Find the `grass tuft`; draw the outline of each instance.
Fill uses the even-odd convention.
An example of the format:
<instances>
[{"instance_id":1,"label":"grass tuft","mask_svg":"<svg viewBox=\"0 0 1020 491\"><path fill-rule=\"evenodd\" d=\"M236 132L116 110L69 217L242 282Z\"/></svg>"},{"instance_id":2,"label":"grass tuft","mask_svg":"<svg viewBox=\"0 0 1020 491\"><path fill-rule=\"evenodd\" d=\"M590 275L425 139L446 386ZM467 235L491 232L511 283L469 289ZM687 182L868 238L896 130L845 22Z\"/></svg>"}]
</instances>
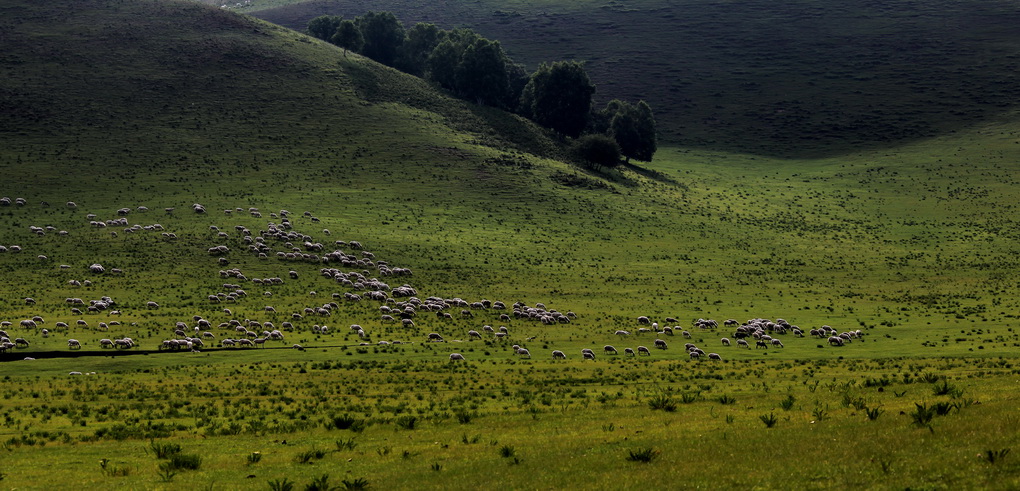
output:
<instances>
[{"instance_id":1,"label":"grass tuft","mask_svg":"<svg viewBox=\"0 0 1020 491\"><path fill-rule=\"evenodd\" d=\"M659 450L650 447L638 450L628 450L628 456L626 457L626 461L646 463L650 463L656 459L660 454Z\"/></svg>"}]
</instances>

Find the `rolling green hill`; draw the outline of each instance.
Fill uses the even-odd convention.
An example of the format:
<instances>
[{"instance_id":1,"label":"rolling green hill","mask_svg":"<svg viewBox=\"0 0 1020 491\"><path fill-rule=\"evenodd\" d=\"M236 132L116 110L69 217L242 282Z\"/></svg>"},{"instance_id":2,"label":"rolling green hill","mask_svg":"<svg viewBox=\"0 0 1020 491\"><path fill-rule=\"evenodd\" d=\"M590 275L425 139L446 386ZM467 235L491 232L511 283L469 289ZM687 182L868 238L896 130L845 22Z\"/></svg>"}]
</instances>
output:
<instances>
[{"instance_id":1,"label":"rolling green hill","mask_svg":"<svg viewBox=\"0 0 1020 491\"><path fill-rule=\"evenodd\" d=\"M592 175L557 159L561 145L522 119L446 97L420 81L267 22L191 2L168 0L93 0L64 5L18 0L0 4L0 323L18 347L1 348L3 485L11 488L166 489L284 489L320 482L385 489L635 487L658 481L704 487L810 488L838 482L861 487L1018 487L1015 378L1018 348L1017 169L1020 153L1020 117L1011 106L936 136L854 146L843 140L817 158L787 158L698 146L664 146L652 164ZM722 344L734 327L696 327L697 319L786 319L806 330L827 326L861 335L840 348L823 338L774 333L785 346L751 350ZM383 307L401 309L395 287L407 283L420 299L442 297L455 306L435 313L419 307L408 323L383 318ZM577 318L548 324L469 304L486 300L573 312ZM256 348L230 347L225 339L266 339L272 328L283 333ZM641 315L677 332L638 333ZM187 349L160 349L185 335L206 340ZM690 342L723 359L693 358L683 346ZM138 342L130 349L103 348L103 338ZM114 303L91 314L86 306L105 297ZM640 345L653 348L648 356L626 356ZM581 349L594 349L597 360L582 360ZM503 339L484 329L509 328ZM395 299L368 300L375 290ZM38 315L38 327L18 327ZM432 332L449 342L428 342Z\"/></svg>"},{"instance_id":2,"label":"rolling green hill","mask_svg":"<svg viewBox=\"0 0 1020 491\"><path fill-rule=\"evenodd\" d=\"M541 62L564 59L586 60L601 99L647 100L655 110L663 140L689 147L796 157L831 155L861 148L882 148L959 130L989 120L1014 107L1019 99L1017 78L1020 12L1013 2L1003 1L753 1L736 2L636 0L433 2L316 0L306 2L252 1L243 10L281 25L302 30L310 18L327 13L354 17L370 10L394 11L408 26L423 20L446 28L466 26L501 42L511 56L533 69Z\"/></svg>"},{"instance_id":3,"label":"rolling green hill","mask_svg":"<svg viewBox=\"0 0 1020 491\"><path fill-rule=\"evenodd\" d=\"M123 250L144 276L174 269L176 289L150 288L160 302L194 304L222 281L208 277L209 257L195 252L220 244L209 226L263 229L267 221L217 213L217 218L182 215L194 202L211 209L307 210L322 221L302 227L318 241L331 242L322 229L384 249L390 261L418 269L414 282L425 294L556 303L589 314L603 331L643 314L715 318L800 315L803 323L922 326L934 321L1006 320L1012 316L1015 231L1012 222L1017 135L1013 123L996 123L891 149L868 149L827 159L791 160L666 148L652 169L627 168L604 177L587 175L549 157L559 150L539 130L517 118L441 96L421 81L270 24L188 2L96 2L70 13L58 7L15 4L4 7L5 37L3 146L4 195L56 204L29 214L14 207L1 217L11 240L60 262L122 261ZM105 232L83 229L88 221L58 205L70 201L106 220L121 207L179 210L165 219L190 246L184 249L153 238L109 238ZM39 296L41 270L19 268L25 260L7 256L10 298ZM52 235L34 238L28 226L77 226L74 249ZM282 266L243 255L231 260L277 277ZM11 317L28 315L33 309L12 303L0 312ZM131 281L116 280L117 287L130 290Z\"/></svg>"}]
</instances>

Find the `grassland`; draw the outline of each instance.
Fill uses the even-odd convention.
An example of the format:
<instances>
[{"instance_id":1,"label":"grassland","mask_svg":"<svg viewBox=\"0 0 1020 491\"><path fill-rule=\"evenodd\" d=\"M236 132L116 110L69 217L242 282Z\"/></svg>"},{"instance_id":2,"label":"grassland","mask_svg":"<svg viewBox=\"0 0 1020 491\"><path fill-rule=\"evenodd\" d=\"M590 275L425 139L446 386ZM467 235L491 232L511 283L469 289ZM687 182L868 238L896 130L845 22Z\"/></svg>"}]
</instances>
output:
<instances>
[{"instance_id":1,"label":"grassland","mask_svg":"<svg viewBox=\"0 0 1020 491\"><path fill-rule=\"evenodd\" d=\"M4 486L22 488L255 489L285 478L301 487L328 473L333 485L364 479L373 487L633 488L662 480L683 487L1016 488L1015 384L1017 352L1016 163L1020 157L1020 121L1014 113L923 140L811 159L792 159L694 147L665 147L652 165L592 176L555 159L559 146L524 121L445 98L420 82L276 26L187 2L94 2L74 8L18 1L0 8L5 44L0 86L5 118L0 119L0 196L25 197L27 205L0 207L0 245L23 249L0 254L0 319L15 323L40 314L51 333L8 327L32 345L2 354ZM382 322L378 302L333 300L333 294L362 293L321 277L319 263L260 258L248 251L240 226L258 233L289 209L294 229L316 242L359 241L381 262L413 269L413 277L383 277L392 287L407 281L425 296L525 303L578 313L569 325L500 320L492 309L445 321L423 312L410 328ZM721 346L731 329L694 329L695 319L784 318L807 329L826 324L863 333L863 340L838 349L819 339L783 336L784 348L760 350ZM224 349L211 340L198 353L158 351L180 321L194 326L196 314L217 324L232 319L295 324L285 340L259 349ZM638 316L676 317L693 338L663 336L670 348L640 357L602 355L602 346L652 346L653 335L618 337L616 329L636 330ZM208 295L228 290L219 270L237 268L250 278L283 277L282 285L243 283L248 296L232 303L209 303ZM202 459L198 470L161 470L156 447L175 444ZM121 315L73 313L65 298L97 299L112 297ZM125 206L130 224L162 224L163 231L90 226L89 221L115 219ZM691 361L681 347L687 341L722 354L722 362ZM507 325L509 340L468 340L467 331ZM101 349L99 339L129 336L140 343L132 350ZM332 301L338 304L329 317L291 315ZM206 250L226 244L226 267ZM530 348L532 359L514 355L512 343ZM429 332L442 333L449 343L425 343ZM597 351L596 362L580 360L583 347ZM213 328L217 340L236 335L232 329ZM359 431L336 429L348 415ZM82 340L81 351L67 350L67 338ZM552 361L553 348L567 352L567 361ZM104 264L108 274L89 273L92 263ZM42 237L28 227L54 227ZM363 325L368 341L348 329ZM467 362L448 362L456 350Z\"/></svg>"}]
</instances>

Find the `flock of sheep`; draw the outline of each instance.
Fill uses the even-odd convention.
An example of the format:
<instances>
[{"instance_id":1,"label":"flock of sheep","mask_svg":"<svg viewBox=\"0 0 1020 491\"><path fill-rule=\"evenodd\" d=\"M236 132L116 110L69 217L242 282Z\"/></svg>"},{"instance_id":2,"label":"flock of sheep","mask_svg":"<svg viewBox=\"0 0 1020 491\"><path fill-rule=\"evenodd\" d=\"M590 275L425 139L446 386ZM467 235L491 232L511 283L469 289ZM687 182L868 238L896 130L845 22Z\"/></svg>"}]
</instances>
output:
<instances>
[{"instance_id":1,"label":"flock of sheep","mask_svg":"<svg viewBox=\"0 0 1020 491\"><path fill-rule=\"evenodd\" d=\"M507 324L513 321L530 321L548 326L571 323L577 316L572 312L561 312L537 302L533 307L519 301L509 306L501 301L482 300L470 302L461 298L420 297L417 289L406 283L394 287L381 279L410 278L414 272L379 260L358 241L336 240L324 243L297 229L289 211L269 212L269 221L257 231L243 224L230 227L209 225L209 238L217 242L205 251L216 260L211 271L223 281L219 289L203 295L224 319L215 323L198 314L167 329L168 336L157 345L160 351L199 351L212 342L224 348L259 348L271 343L284 343L290 332L305 331L318 336L332 332L324 323L339 315L342 303L377 302L379 328L389 325L416 329L423 313L430 312L440 323L457 319L475 322L477 314ZM322 302L316 290L307 294L313 301L289 313L279 312L270 304L258 310L272 320L239 319L223 304L247 304L250 310L254 298L272 299L271 287L301 278L305 273L291 263L314 264L323 289L338 289ZM804 331L784 320L752 319L742 323L729 319L722 324L733 333L720 339L720 345L763 349L785 347L779 336L805 337ZM123 233L160 232L163 239L178 239L161 224L131 225L129 216L148 213L148 207L117 208L117 218L102 220L92 213L84 216L91 228L115 228ZM668 350L667 338L678 334L689 341L694 336L679 325L676 318L665 317L662 328L648 316L640 316L634 336L654 336L650 345L657 350ZM269 277L255 277L238 267L228 268L234 255L247 253L258 261L283 261L286 273ZM122 315L115 301L107 295L89 301L74 297L64 299L72 315L105 313L109 318ZM497 328L487 324L466 332L466 339L450 339L455 342L490 339L498 343L511 340L509 328L504 325ZM825 338L830 346L842 346L861 338L861 331L839 332L828 326L808 330L812 337ZM360 346L401 344L407 341L381 340L371 343L372 335L359 324L351 324L350 331L358 336ZM722 356L686 341L683 348L690 359L722 360ZM133 349L139 344L129 337L99 339L100 349ZM18 336L13 341L0 329L0 352L30 346L27 340ZM124 275L123 271L94 262L85 269L94 279L107 275ZM37 330L44 337L51 335L40 315L20 321L20 327ZM264 218L259 209L250 207L223 210L228 220L246 214L257 220ZM690 329L714 333L721 327L716 320L697 319ZM644 345L623 349L624 356L650 356L652 351ZM26 199L0 198L0 206L26 206ZM511 349L516 356L531 358L530 349L515 343ZM116 319L98 323L94 328L104 332L120 324ZM430 331L423 339L428 342L448 342L442 334ZM28 232L42 236L57 229L32 225ZM608 343L600 349L603 356L619 356L617 348ZM93 280L70 279L66 284L74 287L92 286ZM586 347L579 352L583 360L596 360L596 351ZM320 222L310 211L300 215L306 225ZM67 341L68 350L82 349L83 342L72 338ZM210 215L205 206L195 203L191 208L195 214ZM0 252L21 253L22 246L0 246ZM567 359L565 352L558 349L551 351L552 360ZM143 303L145 309L161 309L160 303L150 300ZM56 322L54 330L70 331L71 326L64 322ZM75 322L74 327L93 328L83 317ZM461 352L450 353L450 361L467 360ZM615 330L617 337L631 338L630 330ZM80 208L73 201L65 204L71 211ZM25 297L25 305L36 305L36 299ZM257 297L248 290L264 289ZM169 215L175 214L174 208L163 209ZM65 237L69 232L62 230L57 233ZM64 263L59 269L72 269ZM47 255L37 256L49 262ZM331 235L325 228L320 234ZM12 325L7 320L0 327ZM299 344L290 347L303 350Z\"/></svg>"}]
</instances>

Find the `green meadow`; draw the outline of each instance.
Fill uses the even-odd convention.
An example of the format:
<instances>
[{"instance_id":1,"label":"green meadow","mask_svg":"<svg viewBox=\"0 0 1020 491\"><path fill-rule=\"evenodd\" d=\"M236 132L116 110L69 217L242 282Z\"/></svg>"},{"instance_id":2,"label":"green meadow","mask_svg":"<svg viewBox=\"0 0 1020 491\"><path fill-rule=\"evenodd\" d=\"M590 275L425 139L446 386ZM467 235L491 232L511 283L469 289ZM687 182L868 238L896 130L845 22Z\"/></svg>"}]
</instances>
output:
<instances>
[{"instance_id":1,"label":"green meadow","mask_svg":"<svg viewBox=\"0 0 1020 491\"><path fill-rule=\"evenodd\" d=\"M1020 119L1009 101L923 134L895 120L887 140L812 142L776 153L776 139L745 121L711 145L666 137L653 161L596 174L568 163L562 143L524 119L448 97L416 79L265 21L190 2L92 0L69 7L16 0L0 7L5 52L0 59L0 194L12 203L0 208L0 319L9 338L29 341L0 353L2 481L9 488L225 489L628 488L997 488L1020 487L1016 454L1017 297L1016 163L1020 157ZM369 300L368 292L413 286L415 297L505 302L507 310L454 305L438 313L419 308L408 324L385 320L381 309L409 299ZM786 319L806 334L774 334L784 346L738 348L729 320ZM514 302L574 314L569 322L544 323L511 315ZM256 347L229 347L223 340L249 337L236 324L258 336L278 328L284 337ZM861 335L840 348L807 333L824 325ZM323 274L330 268L386 283L388 288L347 285ZM179 339L177 322L204 345L162 350L164 340ZM669 104L656 104L666 128L680 120ZM640 333L640 315L674 331ZM103 348L101 339L133 339L132 349ZM691 359L685 342L721 357ZM85 306L105 296L113 303L93 314ZM362 262L321 261L333 250ZM287 219L289 239L268 235ZM640 346L650 347L648 357L624 354ZM385 268L408 268L411 275L386 275ZM718 327L696 327L698 319L716 319ZM724 95L724 108L743 99ZM37 315L37 328L19 327Z\"/></svg>"}]
</instances>

